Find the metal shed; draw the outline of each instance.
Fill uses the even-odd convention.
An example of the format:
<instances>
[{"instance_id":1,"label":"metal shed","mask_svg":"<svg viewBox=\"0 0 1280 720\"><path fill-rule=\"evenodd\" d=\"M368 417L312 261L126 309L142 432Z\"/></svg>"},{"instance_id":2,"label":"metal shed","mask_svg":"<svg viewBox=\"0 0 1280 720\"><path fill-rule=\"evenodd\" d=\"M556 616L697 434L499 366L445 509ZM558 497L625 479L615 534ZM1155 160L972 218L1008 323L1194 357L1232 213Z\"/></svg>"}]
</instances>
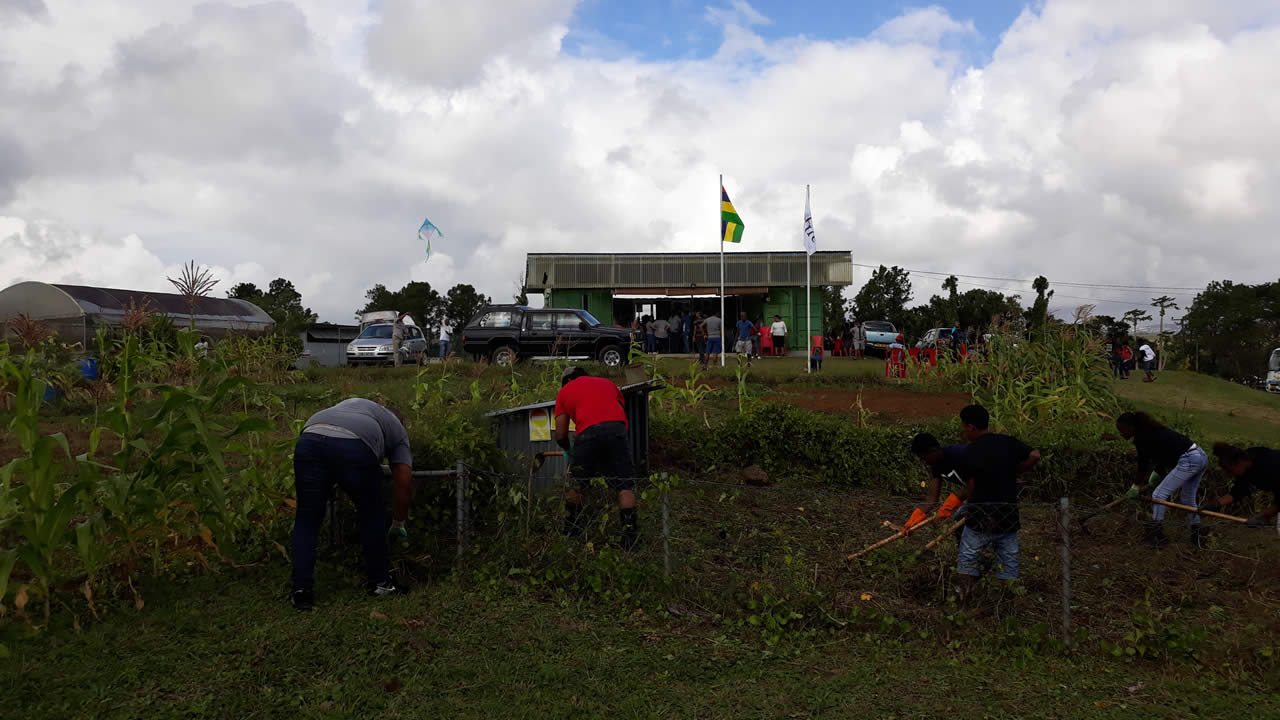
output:
<instances>
[{"instance_id":1,"label":"metal shed","mask_svg":"<svg viewBox=\"0 0 1280 720\"><path fill-rule=\"evenodd\" d=\"M499 448L532 460L538 452L558 450L552 428L555 400L487 413L496 420ZM651 380L622 387L634 467L638 475L647 475L649 471L648 439L649 435L648 399L651 392L666 387L661 381ZM543 491L558 486L567 469L567 460L561 456L548 459L534 477L534 490Z\"/></svg>"},{"instance_id":2,"label":"metal shed","mask_svg":"<svg viewBox=\"0 0 1280 720\"><path fill-rule=\"evenodd\" d=\"M180 326L189 324L193 319L197 331L215 337L236 333L266 333L274 327L274 321L264 310L245 300L210 297L197 298L193 308L189 308L185 296L173 293L164 293L28 281L19 283L0 291L0 322L8 322L20 313L50 325L63 342L90 345L98 327L117 328L131 308L141 308L153 313L163 313Z\"/></svg>"},{"instance_id":3,"label":"metal shed","mask_svg":"<svg viewBox=\"0 0 1280 720\"><path fill-rule=\"evenodd\" d=\"M338 367L346 364L346 350L348 343L360 334L360 326L329 323L319 323L305 330L299 331L298 335L303 342L303 354L312 362L322 367Z\"/></svg>"}]
</instances>

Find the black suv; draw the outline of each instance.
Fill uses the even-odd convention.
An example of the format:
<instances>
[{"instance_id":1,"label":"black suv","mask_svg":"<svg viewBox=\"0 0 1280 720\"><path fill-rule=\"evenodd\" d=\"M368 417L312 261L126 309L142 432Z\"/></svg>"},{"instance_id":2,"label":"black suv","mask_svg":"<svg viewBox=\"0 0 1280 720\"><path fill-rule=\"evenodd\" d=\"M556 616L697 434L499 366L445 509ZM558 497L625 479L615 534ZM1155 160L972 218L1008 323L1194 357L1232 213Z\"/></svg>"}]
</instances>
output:
<instances>
[{"instance_id":1,"label":"black suv","mask_svg":"<svg viewBox=\"0 0 1280 720\"><path fill-rule=\"evenodd\" d=\"M563 357L592 358L612 368L625 363L630 334L626 329L605 326L584 309L532 308L516 305L492 305L486 307L470 321L464 330L463 351L476 357L487 356L494 365L506 366L523 357Z\"/></svg>"}]
</instances>

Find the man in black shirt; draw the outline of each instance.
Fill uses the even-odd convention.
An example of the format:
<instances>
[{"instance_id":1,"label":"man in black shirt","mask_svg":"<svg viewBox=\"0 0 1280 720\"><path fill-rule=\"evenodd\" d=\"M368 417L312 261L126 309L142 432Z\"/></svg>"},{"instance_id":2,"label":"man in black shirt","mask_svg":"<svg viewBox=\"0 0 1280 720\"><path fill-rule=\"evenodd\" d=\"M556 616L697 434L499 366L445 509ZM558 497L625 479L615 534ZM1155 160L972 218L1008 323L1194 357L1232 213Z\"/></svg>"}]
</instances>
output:
<instances>
[{"instance_id":1,"label":"man in black shirt","mask_svg":"<svg viewBox=\"0 0 1280 720\"><path fill-rule=\"evenodd\" d=\"M1251 527L1266 527L1280 512L1280 450L1258 447L1245 450L1226 443L1214 443L1213 451L1224 471L1235 479L1229 493L1218 497L1215 503L1206 503L1200 507L1207 510L1215 510L1243 500L1256 491L1270 492L1273 496L1270 508L1249 518L1247 525Z\"/></svg>"},{"instance_id":2,"label":"man in black shirt","mask_svg":"<svg viewBox=\"0 0 1280 720\"><path fill-rule=\"evenodd\" d=\"M989 432L989 412L979 405L970 405L961 411L962 436L970 442L962 460L961 471L968 489L967 520L960 541L957 572L962 576L958 586L963 596L980 575L979 556L986 547L992 547L1000 567L996 578L1007 580L1017 579L1018 569L1018 532L1020 524L1017 502L1017 476L1032 467L1041 460L1040 452L1011 436Z\"/></svg>"},{"instance_id":3,"label":"man in black shirt","mask_svg":"<svg viewBox=\"0 0 1280 720\"><path fill-rule=\"evenodd\" d=\"M964 479L959 470L967 445L951 445L943 447L933 435L923 431L913 438L911 446L912 451L930 471L930 480L927 487L927 497L924 505L915 509L906 523L906 527L912 527L922 521L938 507L944 481L952 484L953 488L939 514L947 518L962 504L968 493Z\"/></svg>"}]
</instances>

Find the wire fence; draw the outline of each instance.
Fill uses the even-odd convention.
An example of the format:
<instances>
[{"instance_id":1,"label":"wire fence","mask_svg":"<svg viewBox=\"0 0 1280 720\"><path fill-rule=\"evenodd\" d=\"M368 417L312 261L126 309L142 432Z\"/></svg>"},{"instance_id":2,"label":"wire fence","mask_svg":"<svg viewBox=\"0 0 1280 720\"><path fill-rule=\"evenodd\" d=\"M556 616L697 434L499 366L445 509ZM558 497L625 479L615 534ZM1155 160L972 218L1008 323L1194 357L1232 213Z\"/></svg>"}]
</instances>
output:
<instances>
[{"instance_id":1,"label":"wire fence","mask_svg":"<svg viewBox=\"0 0 1280 720\"><path fill-rule=\"evenodd\" d=\"M1207 567L1225 582L1249 585L1249 601L1262 609L1280 607L1280 574L1267 558L1275 553L1277 533L1249 530L1231 522L1212 520L1213 535L1197 545L1182 525L1186 515L1173 511L1166 522L1171 546L1158 552L1138 544L1149 505L1141 501L1095 502L1079 508L1065 497L1054 502L970 503L949 518L924 512L925 521L905 527L922 505L917 499L888 497L871 492L820 487L768 487L671 478L663 474L633 478L639 520L633 540L625 539L616 493L600 481L586 484L582 514L567 527L564 491L581 485L569 477L550 492L536 492L529 476L483 470L460 463L452 471L435 473L434 482L453 481L454 509L450 547L453 565L496 587L522 582L524 588L568 588L607 595L656 598L670 614L721 618L737 612L766 625L798 621L866 625L903 632L958 632L966 624L990 618L1001 631L1066 646L1091 633L1121 638L1143 600L1213 608L1187 589L1203 582Z\"/></svg>"}]
</instances>

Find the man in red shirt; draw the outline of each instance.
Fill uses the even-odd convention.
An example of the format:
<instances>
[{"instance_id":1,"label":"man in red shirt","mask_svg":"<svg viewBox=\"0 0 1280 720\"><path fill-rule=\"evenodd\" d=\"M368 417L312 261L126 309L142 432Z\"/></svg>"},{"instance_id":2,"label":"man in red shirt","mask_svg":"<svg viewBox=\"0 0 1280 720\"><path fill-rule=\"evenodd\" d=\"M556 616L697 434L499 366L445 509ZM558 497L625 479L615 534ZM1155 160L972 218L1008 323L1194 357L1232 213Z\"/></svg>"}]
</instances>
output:
<instances>
[{"instance_id":1,"label":"man in red shirt","mask_svg":"<svg viewBox=\"0 0 1280 720\"><path fill-rule=\"evenodd\" d=\"M580 367L569 367L562 373L562 387L557 396L554 412L556 442L571 455L570 472L579 479L580 489L571 488L566 491L566 512L565 533L571 535L581 534L580 519L583 501L582 490L587 489L592 478L603 477L609 488L618 492L623 546L629 549L634 547L638 538L634 474L627 433L628 427L622 394L617 385L605 378L592 377ZM571 448L569 437L570 420L574 423L576 430L575 442Z\"/></svg>"}]
</instances>

